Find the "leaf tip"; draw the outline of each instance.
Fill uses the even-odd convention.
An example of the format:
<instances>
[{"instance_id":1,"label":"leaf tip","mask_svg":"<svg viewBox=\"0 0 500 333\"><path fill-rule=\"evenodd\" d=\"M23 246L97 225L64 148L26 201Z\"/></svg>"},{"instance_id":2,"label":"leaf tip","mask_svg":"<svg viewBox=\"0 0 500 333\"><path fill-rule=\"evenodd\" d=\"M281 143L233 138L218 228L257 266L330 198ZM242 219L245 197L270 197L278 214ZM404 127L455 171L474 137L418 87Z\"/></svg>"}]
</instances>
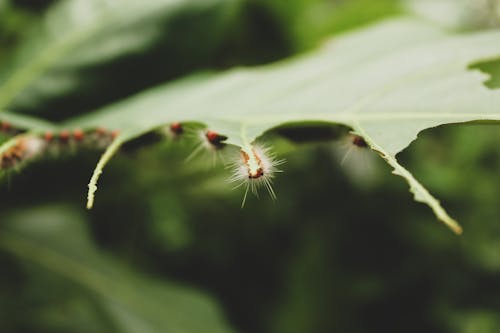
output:
<instances>
[{"instance_id":1,"label":"leaf tip","mask_svg":"<svg viewBox=\"0 0 500 333\"><path fill-rule=\"evenodd\" d=\"M87 201L86 208L89 210L93 208L95 193L97 189L97 186L93 183L92 182L88 184L88 188Z\"/></svg>"},{"instance_id":2,"label":"leaf tip","mask_svg":"<svg viewBox=\"0 0 500 333\"><path fill-rule=\"evenodd\" d=\"M98 162L88 185L87 204L87 209L92 209L95 197L95 193L97 190L97 183L104 167L111 158L119 149L122 143L122 139L115 138L114 140L108 147Z\"/></svg>"},{"instance_id":3,"label":"leaf tip","mask_svg":"<svg viewBox=\"0 0 500 333\"><path fill-rule=\"evenodd\" d=\"M457 235L462 235L463 231L463 229L457 221L448 216L445 217L447 218L441 218L441 221Z\"/></svg>"}]
</instances>

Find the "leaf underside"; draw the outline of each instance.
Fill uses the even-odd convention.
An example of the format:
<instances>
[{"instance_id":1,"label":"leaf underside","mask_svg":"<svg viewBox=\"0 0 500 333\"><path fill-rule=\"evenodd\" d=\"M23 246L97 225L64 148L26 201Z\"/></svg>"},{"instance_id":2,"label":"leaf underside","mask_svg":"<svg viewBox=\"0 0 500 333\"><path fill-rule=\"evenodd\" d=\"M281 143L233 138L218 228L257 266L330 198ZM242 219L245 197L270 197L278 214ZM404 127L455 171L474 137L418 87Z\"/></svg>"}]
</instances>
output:
<instances>
[{"instance_id":1,"label":"leaf underside","mask_svg":"<svg viewBox=\"0 0 500 333\"><path fill-rule=\"evenodd\" d=\"M119 142L125 142L165 124L175 121L194 121L203 123L211 129L228 136L228 143L238 146L249 145L265 132L283 124L315 121L346 125L365 139L372 149L384 158L393 169L393 173L402 177L407 181L416 201L429 205L439 219L457 233L461 232L460 226L447 213L440 204L396 159L396 154L408 146L422 130L444 124L481 120L486 121L500 121L500 91L488 89L484 84L489 75L468 68L472 63L500 57L500 32L494 31L453 36L414 19L403 18L385 22L340 36L328 42L320 49L306 55L265 66L250 68L238 68L222 73L200 74L152 88L130 98L57 125L53 124L55 128L83 128L106 127L120 130ZM106 152L92 179L89 195L89 207L92 202L98 176L113 153L119 146L118 142ZM44 129L35 122L29 128L36 131Z\"/></svg>"}]
</instances>

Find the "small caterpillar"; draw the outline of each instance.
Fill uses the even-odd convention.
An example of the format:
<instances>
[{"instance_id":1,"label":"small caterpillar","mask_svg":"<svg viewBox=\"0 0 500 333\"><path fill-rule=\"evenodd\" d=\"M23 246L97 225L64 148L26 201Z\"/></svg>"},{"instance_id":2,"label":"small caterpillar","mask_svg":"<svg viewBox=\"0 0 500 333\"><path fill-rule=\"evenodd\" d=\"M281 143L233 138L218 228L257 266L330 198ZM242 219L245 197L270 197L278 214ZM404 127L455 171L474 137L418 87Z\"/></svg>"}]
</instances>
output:
<instances>
[{"instance_id":1,"label":"small caterpillar","mask_svg":"<svg viewBox=\"0 0 500 333\"><path fill-rule=\"evenodd\" d=\"M340 139L340 143L336 145L336 154L340 159L340 164L343 165L347 162L353 157L352 154L356 155L360 152L368 151L368 145L364 139L360 136L355 134L349 133L344 138Z\"/></svg>"},{"instance_id":2,"label":"small caterpillar","mask_svg":"<svg viewBox=\"0 0 500 333\"><path fill-rule=\"evenodd\" d=\"M48 145L47 144L47 149L50 154L55 155L67 152L74 152L79 149L95 149L99 150L104 149L109 145L118 134L118 131L112 131L102 128L98 128L86 131L77 128L70 131L70 130L65 129L55 133L50 131L45 132L42 136Z\"/></svg>"},{"instance_id":3,"label":"small caterpillar","mask_svg":"<svg viewBox=\"0 0 500 333\"><path fill-rule=\"evenodd\" d=\"M225 145L224 141L227 140L227 137L218 133L214 131L208 130L203 134L202 138L203 140L204 138L205 146L210 149L217 150L222 149Z\"/></svg>"},{"instance_id":4,"label":"small caterpillar","mask_svg":"<svg viewBox=\"0 0 500 333\"><path fill-rule=\"evenodd\" d=\"M175 137L177 137L183 134L184 132L184 128L181 123L177 122L173 122L175 123L170 124L169 129L171 134Z\"/></svg>"},{"instance_id":5,"label":"small caterpillar","mask_svg":"<svg viewBox=\"0 0 500 333\"><path fill-rule=\"evenodd\" d=\"M167 125L161 126L157 132L157 133L169 139L177 140L178 139L184 134L185 130L185 129L182 123L178 122L174 122Z\"/></svg>"},{"instance_id":6,"label":"small caterpillar","mask_svg":"<svg viewBox=\"0 0 500 333\"><path fill-rule=\"evenodd\" d=\"M227 140L227 137L218 133L218 132L211 130L204 131L197 132L197 136L201 142L198 145L193 151L187 158L186 161L189 161L200 153L204 150L212 153L213 159L213 165L215 166L217 157L220 150L222 150L226 145L225 141Z\"/></svg>"},{"instance_id":7,"label":"small caterpillar","mask_svg":"<svg viewBox=\"0 0 500 333\"><path fill-rule=\"evenodd\" d=\"M10 147L1 155L0 160L0 168L2 170L15 168L25 162L37 157L38 155L42 154L46 147L46 143L43 139L36 136L24 136L18 138L11 147Z\"/></svg>"},{"instance_id":8,"label":"small caterpillar","mask_svg":"<svg viewBox=\"0 0 500 333\"><path fill-rule=\"evenodd\" d=\"M249 190L256 196L258 196L258 189L263 186L266 188L271 198L274 200L276 199L276 194L273 188L272 183L275 176L276 172L282 172L276 167L286 162L283 160L277 160L269 148L256 145L252 145L241 148L238 159L232 164L233 174L229 180L232 182L241 182L235 188L246 185L245 191L242 203L242 208L245 204Z\"/></svg>"},{"instance_id":9,"label":"small caterpillar","mask_svg":"<svg viewBox=\"0 0 500 333\"><path fill-rule=\"evenodd\" d=\"M374 184L377 179L377 161L368 144L363 137L355 134L349 133L335 145L333 151L346 175L356 184L365 187Z\"/></svg>"},{"instance_id":10,"label":"small caterpillar","mask_svg":"<svg viewBox=\"0 0 500 333\"><path fill-rule=\"evenodd\" d=\"M26 162L45 154L59 155L59 154L81 148L104 149L111 143L118 134L118 132L99 128L85 132L78 128L71 131L67 130L62 130L57 133L47 131L40 135L32 134L28 135L24 134L13 138L13 144L0 155L0 169L4 170L16 168Z\"/></svg>"},{"instance_id":11,"label":"small caterpillar","mask_svg":"<svg viewBox=\"0 0 500 333\"><path fill-rule=\"evenodd\" d=\"M104 149L110 145L113 141L119 134L119 130L110 130L100 127L95 128L95 129L83 134L83 136L80 140L86 147L96 149ZM74 132L75 139L77 139L76 133Z\"/></svg>"},{"instance_id":12,"label":"small caterpillar","mask_svg":"<svg viewBox=\"0 0 500 333\"><path fill-rule=\"evenodd\" d=\"M351 136L351 140L352 144L360 148L368 148L368 144L366 142L361 136L352 134Z\"/></svg>"}]
</instances>

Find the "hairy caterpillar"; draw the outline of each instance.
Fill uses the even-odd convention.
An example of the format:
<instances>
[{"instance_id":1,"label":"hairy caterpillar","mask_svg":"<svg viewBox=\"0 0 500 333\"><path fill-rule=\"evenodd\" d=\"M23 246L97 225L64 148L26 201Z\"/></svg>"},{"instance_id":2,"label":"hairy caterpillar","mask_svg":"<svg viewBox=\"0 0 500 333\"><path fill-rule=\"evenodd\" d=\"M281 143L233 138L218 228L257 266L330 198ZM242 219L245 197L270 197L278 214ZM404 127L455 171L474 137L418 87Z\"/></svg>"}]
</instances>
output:
<instances>
[{"instance_id":1,"label":"hairy caterpillar","mask_svg":"<svg viewBox=\"0 0 500 333\"><path fill-rule=\"evenodd\" d=\"M227 140L227 137L218 133L214 131L209 130L204 133L203 132L202 138L204 142L206 147L213 150L217 150L222 149L225 145L224 141Z\"/></svg>"},{"instance_id":2,"label":"hairy caterpillar","mask_svg":"<svg viewBox=\"0 0 500 333\"><path fill-rule=\"evenodd\" d=\"M227 166L232 170L232 175L229 179L230 182L241 182L235 188L246 185L244 196L242 202L242 207L245 205L249 190L256 196L258 196L258 190L262 187L266 188L271 198L275 201L276 195L272 183L276 173L281 171L277 167L285 162L284 160L277 160L270 148L256 144L242 147L239 151L233 162ZM213 130L197 131L197 138L201 141L198 145L185 161L189 161L203 150L210 152L213 157L213 163L215 166L216 158L222 149L226 147L226 143L227 137Z\"/></svg>"},{"instance_id":3,"label":"hairy caterpillar","mask_svg":"<svg viewBox=\"0 0 500 333\"><path fill-rule=\"evenodd\" d=\"M258 196L258 190L261 186L266 188L271 198L275 201L276 197L272 182L275 176L276 172L282 172L276 167L286 162L283 160L277 160L270 148L257 145L250 145L242 148L236 161L232 163L233 175L229 180L232 182L241 182L235 188L246 185L244 196L242 202L242 208L245 204L249 190L256 196Z\"/></svg>"},{"instance_id":4,"label":"hairy caterpillar","mask_svg":"<svg viewBox=\"0 0 500 333\"><path fill-rule=\"evenodd\" d=\"M175 122L162 126L158 129L157 134L159 134L166 138L176 140L180 138L185 132L185 129L183 124L179 122Z\"/></svg>"},{"instance_id":5,"label":"hairy caterpillar","mask_svg":"<svg viewBox=\"0 0 500 333\"><path fill-rule=\"evenodd\" d=\"M177 137L183 134L184 132L184 128L181 123L177 122L173 122L175 123L170 124L169 128L170 132L175 137Z\"/></svg>"},{"instance_id":6,"label":"hairy caterpillar","mask_svg":"<svg viewBox=\"0 0 500 333\"><path fill-rule=\"evenodd\" d=\"M377 159L375 153L374 155L368 144L362 136L350 133L344 136L333 148L333 152L335 156L340 162L340 164L345 173L354 184L364 187L374 185L377 179Z\"/></svg>"},{"instance_id":7,"label":"hairy caterpillar","mask_svg":"<svg viewBox=\"0 0 500 333\"><path fill-rule=\"evenodd\" d=\"M226 145L225 141L227 140L227 137L216 132L212 130L207 130L205 131L201 131L197 132L197 137L200 142L196 148L193 151L187 158L186 161L189 161L200 153L204 150L212 153L213 159L213 165L215 165L217 156L222 157L218 154Z\"/></svg>"},{"instance_id":8,"label":"hairy caterpillar","mask_svg":"<svg viewBox=\"0 0 500 333\"><path fill-rule=\"evenodd\" d=\"M35 136L23 136L16 139L12 146L2 153L0 157L0 167L2 170L16 168L23 163L35 158L39 155L42 154L46 147L46 142L42 138Z\"/></svg>"},{"instance_id":9,"label":"hairy caterpillar","mask_svg":"<svg viewBox=\"0 0 500 333\"><path fill-rule=\"evenodd\" d=\"M341 140L339 151L339 155L343 155L340 164L343 165L347 162L352 158L356 158L355 155L364 155L362 154L357 154L361 152L367 151L368 145L364 139L360 136L355 134L347 134L345 138ZM354 156L351 155L354 153Z\"/></svg>"},{"instance_id":10,"label":"hairy caterpillar","mask_svg":"<svg viewBox=\"0 0 500 333\"><path fill-rule=\"evenodd\" d=\"M86 132L78 128L71 131L65 130L55 133L47 131L42 134L25 134L19 135L11 139L13 143L0 156L0 169L4 170L16 168L28 161L45 154L54 155L58 155L65 152L70 152L80 148L103 149L107 147L114 139L119 132L99 128L92 130Z\"/></svg>"}]
</instances>

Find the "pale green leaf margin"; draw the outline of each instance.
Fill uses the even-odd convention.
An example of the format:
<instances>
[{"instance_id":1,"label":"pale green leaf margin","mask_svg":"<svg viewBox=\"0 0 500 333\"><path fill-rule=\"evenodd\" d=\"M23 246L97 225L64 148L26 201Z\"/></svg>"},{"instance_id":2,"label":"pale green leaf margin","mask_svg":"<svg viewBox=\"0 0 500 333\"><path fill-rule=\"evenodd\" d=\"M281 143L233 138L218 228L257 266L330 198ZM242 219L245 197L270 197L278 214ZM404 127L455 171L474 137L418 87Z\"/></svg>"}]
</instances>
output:
<instances>
[{"instance_id":1,"label":"pale green leaf margin","mask_svg":"<svg viewBox=\"0 0 500 333\"><path fill-rule=\"evenodd\" d=\"M362 126L355 124L354 131L365 139L365 141L369 144L370 148L382 157L393 169L393 174L400 176L406 180L410 187L410 192L414 193L414 200L424 203L431 207L437 218L457 234L462 234L463 230L456 220L451 217L441 205L439 201L432 195L429 192L421 183L417 181L411 173L398 162L396 158L387 153L377 144L373 141L369 135L364 131Z\"/></svg>"}]
</instances>

